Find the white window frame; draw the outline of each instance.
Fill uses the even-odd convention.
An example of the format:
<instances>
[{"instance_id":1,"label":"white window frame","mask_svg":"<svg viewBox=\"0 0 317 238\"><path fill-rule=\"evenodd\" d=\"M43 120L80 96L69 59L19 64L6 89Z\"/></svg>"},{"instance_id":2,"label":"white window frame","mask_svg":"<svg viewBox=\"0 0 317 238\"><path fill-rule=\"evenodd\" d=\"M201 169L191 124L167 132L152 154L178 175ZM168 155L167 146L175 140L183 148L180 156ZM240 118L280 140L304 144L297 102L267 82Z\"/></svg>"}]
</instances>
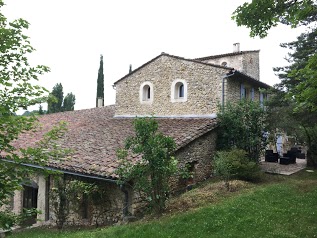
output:
<instances>
[{"instance_id":1,"label":"white window frame","mask_svg":"<svg viewBox=\"0 0 317 238\"><path fill-rule=\"evenodd\" d=\"M177 79L173 81L171 87L171 101L172 103L179 102L186 102L187 100L187 82L185 80L181 79ZM179 84L183 84L184 88L184 97L179 97Z\"/></svg>"},{"instance_id":2,"label":"white window frame","mask_svg":"<svg viewBox=\"0 0 317 238\"><path fill-rule=\"evenodd\" d=\"M153 84L151 82L147 81L147 82L142 83L140 87L139 95L140 103L143 104L151 104L153 102L154 96ZM150 98L147 97L148 86L150 89Z\"/></svg>"}]
</instances>

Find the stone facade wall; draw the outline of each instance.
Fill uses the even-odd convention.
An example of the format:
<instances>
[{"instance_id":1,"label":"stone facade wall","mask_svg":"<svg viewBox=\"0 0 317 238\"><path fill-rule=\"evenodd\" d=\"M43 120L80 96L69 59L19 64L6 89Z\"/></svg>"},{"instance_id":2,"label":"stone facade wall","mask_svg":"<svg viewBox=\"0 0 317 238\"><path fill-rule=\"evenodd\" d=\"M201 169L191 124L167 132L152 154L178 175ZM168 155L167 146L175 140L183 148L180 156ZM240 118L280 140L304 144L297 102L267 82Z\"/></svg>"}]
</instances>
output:
<instances>
[{"instance_id":1,"label":"stone facade wall","mask_svg":"<svg viewBox=\"0 0 317 238\"><path fill-rule=\"evenodd\" d=\"M259 53L258 51L256 52L251 52L244 54L243 55L243 69L245 69L241 72L243 72L258 80L260 80L260 70Z\"/></svg>"},{"instance_id":2,"label":"stone facade wall","mask_svg":"<svg viewBox=\"0 0 317 238\"><path fill-rule=\"evenodd\" d=\"M219 68L175 58L169 56L163 55L147 65L132 74L123 80L116 83L116 111L115 116L155 115L156 116L180 116L189 115L193 116L202 115L209 115L217 111L217 105L220 101L222 96L222 78L228 71L227 69ZM171 93L172 82L177 79L185 80L187 84L187 101L179 102L172 102ZM153 102L140 103L140 86L145 82L150 82L153 86Z\"/></svg>"},{"instance_id":3,"label":"stone facade wall","mask_svg":"<svg viewBox=\"0 0 317 238\"><path fill-rule=\"evenodd\" d=\"M87 200L87 217L83 217L84 211L84 205L79 206L77 210L71 210L68 218L65 225L70 226L75 226L108 225L116 223L123 219L123 207L124 195L117 184L107 182L103 181L94 181L94 183L99 185L104 192L101 196L102 196L101 203L98 199L98 204L90 199ZM53 204L55 201L50 196L49 207L50 207L49 211L50 223L55 225L56 217L54 210ZM54 183L52 179L52 185L51 190L53 186L54 188Z\"/></svg>"},{"instance_id":4,"label":"stone facade wall","mask_svg":"<svg viewBox=\"0 0 317 238\"><path fill-rule=\"evenodd\" d=\"M253 51L251 52L247 52L236 55L220 57L218 58L205 60L204 62L209 63L220 65L225 62L227 63L226 67L231 67L252 77L258 80L260 80L259 59L259 52L257 51Z\"/></svg>"},{"instance_id":5,"label":"stone facade wall","mask_svg":"<svg viewBox=\"0 0 317 238\"><path fill-rule=\"evenodd\" d=\"M87 217L83 217L82 207L78 207L77 211L72 210L65 224L66 225L74 226L83 225L107 225L116 223L123 220L123 211L124 193L120 189L118 185L114 183L95 181L95 183L101 184L100 186L105 192L102 196L102 202L95 206L92 200L88 200L87 213ZM37 224L40 225L48 224L52 225L56 225L56 214L54 214L54 203L56 202L52 197L52 189L54 186L54 178L50 178L50 186L48 194L46 191L47 187L46 178L43 175L33 176L32 179L38 186L37 209L42 212L37 216ZM23 190L17 190L12 200L11 210L17 214L21 214L23 207ZM49 200L45 197L50 194ZM130 211L133 207L129 207ZM46 221L47 215L49 219ZM48 205L48 211L46 208Z\"/></svg>"},{"instance_id":6,"label":"stone facade wall","mask_svg":"<svg viewBox=\"0 0 317 238\"><path fill-rule=\"evenodd\" d=\"M260 99L260 94L259 87L256 87L246 82L246 81L234 79L235 78L228 78L230 79L225 79L225 103L230 102L239 102L237 101L241 100L241 91L240 93L241 87L241 83L243 83L246 89L247 88L249 92L249 99L251 99L251 89L254 88L254 101L259 101Z\"/></svg>"},{"instance_id":7,"label":"stone facade wall","mask_svg":"<svg viewBox=\"0 0 317 238\"><path fill-rule=\"evenodd\" d=\"M186 164L190 164L194 165L193 172L193 177L190 181L182 179L178 177L175 177L171 180L172 190L176 191L181 190L188 185L188 182L195 183L203 181L211 176L212 172L212 159L216 150L217 129L211 131L193 141L186 146L177 151L175 157L178 159L180 168L185 168Z\"/></svg>"}]
</instances>

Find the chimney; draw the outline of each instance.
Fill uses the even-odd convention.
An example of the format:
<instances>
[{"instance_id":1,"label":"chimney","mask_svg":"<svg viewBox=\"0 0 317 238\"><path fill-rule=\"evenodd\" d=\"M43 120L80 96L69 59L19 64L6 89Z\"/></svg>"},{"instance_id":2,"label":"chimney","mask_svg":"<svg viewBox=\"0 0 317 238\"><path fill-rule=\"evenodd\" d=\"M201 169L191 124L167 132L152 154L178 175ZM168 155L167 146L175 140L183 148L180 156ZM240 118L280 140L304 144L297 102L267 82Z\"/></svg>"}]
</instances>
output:
<instances>
[{"instance_id":1,"label":"chimney","mask_svg":"<svg viewBox=\"0 0 317 238\"><path fill-rule=\"evenodd\" d=\"M130 63L129 70L129 75L132 71L132 65Z\"/></svg>"},{"instance_id":2,"label":"chimney","mask_svg":"<svg viewBox=\"0 0 317 238\"><path fill-rule=\"evenodd\" d=\"M103 107L103 98L102 97L98 97L97 102L97 107Z\"/></svg>"},{"instance_id":3,"label":"chimney","mask_svg":"<svg viewBox=\"0 0 317 238\"><path fill-rule=\"evenodd\" d=\"M234 43L233 46L233 53L241 52L240 51L240 43Z\"/></svg>"}]
</instances>

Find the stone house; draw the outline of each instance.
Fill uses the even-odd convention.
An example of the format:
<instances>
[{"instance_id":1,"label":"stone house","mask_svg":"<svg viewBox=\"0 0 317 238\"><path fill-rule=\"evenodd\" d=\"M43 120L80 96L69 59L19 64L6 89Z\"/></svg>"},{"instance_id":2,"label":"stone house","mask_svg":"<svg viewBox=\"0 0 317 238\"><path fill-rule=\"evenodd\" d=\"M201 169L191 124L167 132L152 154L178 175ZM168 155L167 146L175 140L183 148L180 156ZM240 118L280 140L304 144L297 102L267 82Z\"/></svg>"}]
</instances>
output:
<instances>
[{"instance_id":1,"label":"stone house","mask_svg":"<svg viewBox=\"0 0 317 238\"><path fill-rule=\"evenodd\" d=\"M219 104L224 104L229 101L233 102L246 98L263 102L265 96L259 89L271 87L259 80L259 51L239 51L239 45L235 45L235 51L231 53L194 59L188 59L163 53L152 59L115 82L114 87L116 91L116 101L115 105L97 108L52 114L39 117L39 121L42 126L38 131L32 134L24 134L15 142L18 147L32 146L40 139L44 132L48 131L52 126L60 121L68 122L68 130L60 141L60 145L73 151L70 157L49 161L45 168L54 171L58 171L68 178L77 178L96 182L103 185L107 195L102 210L86 203L82 207L82 212L73 214L68 221L69 224L106 224L120 221L126 214L134 214L136 207L134 192L128 187L117 185L117 178L116 169L118 165L116 150L122 147L125 140L129 135L133 135L132 121L135 116L149 116L153 115L158 118L159 130L165 134L174 138L177 146L175 156L179 161L180 166L188 165L194 176L192 183L202 181L211 176L211 159L215 151L215 144L217 133L216 117ZM23 207L35 207L43 212L38 215L39 222L52 221L55 215L52 208L53 201L51 195L51 190L54 186L53 178L39 175L32 179L32 185L26 184L23 191L16 191L11 207L16 212L20 212ZM181 189L187 185L175 179L173 186L174 190ZM41 166L30 164L23 165L37 168Z\"/></svg>"}]
</instances>

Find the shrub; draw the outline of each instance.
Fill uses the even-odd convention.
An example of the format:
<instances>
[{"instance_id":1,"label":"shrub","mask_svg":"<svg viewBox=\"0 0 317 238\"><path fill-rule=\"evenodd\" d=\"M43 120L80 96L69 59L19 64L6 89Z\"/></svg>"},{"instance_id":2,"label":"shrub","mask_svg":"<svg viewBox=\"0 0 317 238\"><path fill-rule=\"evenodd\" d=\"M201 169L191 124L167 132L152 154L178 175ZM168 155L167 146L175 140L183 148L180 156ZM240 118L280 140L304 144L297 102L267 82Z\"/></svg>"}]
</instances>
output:
<instances>
[{"instance_id":1,"label":"shrub","mask_svg":"<svg viewBox=\"0 0 317 238\"><path fill-rule=\"evenodd\" d=\"M229 181L234 178L249 181L257 181L260 177L260 169L259 165L255 162L248 158L246 151L238 149L234 149L229 151L221 151L217 152L214 158L213 165L215 174L223 178L225 182L227 188L229 191Z\"/></svg>"},{"instance_id":2,"label":"shrub","mask_svg":"<svg viewBox=\"0 0 317 238\"><path fill-rule=\"evenodd\" d=\"M237 148L241 149L246 151L249 158L254 160L255 162L259 161L261 151L264 149L267 143L266 137L264 135L267 130L267 124L266 122L267 118L267 114L263 107L257 102L246 100L242 100L237 103L232 103L228 102L224 108L220 108L219 112L217 115L220 123L218 136L217 143L217 150L231 150Z\"/></svg>"}]
</instances>

